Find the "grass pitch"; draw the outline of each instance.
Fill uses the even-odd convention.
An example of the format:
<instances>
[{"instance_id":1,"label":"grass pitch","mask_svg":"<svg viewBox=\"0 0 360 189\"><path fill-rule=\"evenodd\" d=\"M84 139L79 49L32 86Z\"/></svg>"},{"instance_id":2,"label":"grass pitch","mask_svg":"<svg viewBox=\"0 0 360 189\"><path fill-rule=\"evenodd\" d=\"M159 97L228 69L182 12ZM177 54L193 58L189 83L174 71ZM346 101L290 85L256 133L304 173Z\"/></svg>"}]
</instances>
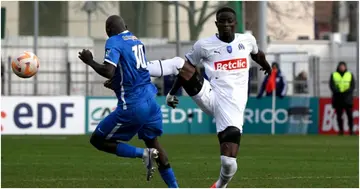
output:
<instances>
[{"instance_id":1,"label":"grass pitch","mask_svg":"<svg viewBox=\"0 0 360 189\"><path fill-rule=\"evenodd\" d=\"M120 187L166 187L159 174L155 173L153 180L147 183L145 169L140 159L129 159L121 158L95 150L89 143L89 136L2 136L2 162L1 187L99 187L103 188ZM334 187L338 188L349 187L359 187L359 155L358 137L318 136L262 136L246 135L242 137L240 153L238 159L238 171L228 187ZM160 140L168 153L171 165L175 171L180 187L193 187L208 188L218 179L220 164L218 141L216 135L164 135ZM134 138L133 144L143 147L143 143Z\"/></svg>"}]
</instances>

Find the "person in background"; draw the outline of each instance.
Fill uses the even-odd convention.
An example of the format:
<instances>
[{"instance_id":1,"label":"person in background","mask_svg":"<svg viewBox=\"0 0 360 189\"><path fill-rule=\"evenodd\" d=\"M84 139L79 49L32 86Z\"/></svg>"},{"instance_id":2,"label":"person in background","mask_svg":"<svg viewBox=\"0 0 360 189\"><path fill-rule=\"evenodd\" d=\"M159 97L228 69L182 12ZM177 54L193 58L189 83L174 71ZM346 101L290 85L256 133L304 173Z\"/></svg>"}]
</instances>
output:
<instances>
[{"instance_id":1,"label":"person in background","mask_svg":"<svg viewBox=\"0 0 360 189\"><path fill-rule=\"evenodd\" d=\"M298 76L297 75L295 79L296 83L295 82L294 87L295 93L300 94L304 94L308 93L308 92L307 75L305 71L301 71L303 72L300 72Z\"/></svg>"},{"instance_id":2,"label":"person in background","mask_svg":"<svg viewBox=\"0 0 360 189\"><path fill-rule=\"evenodd\" d=\"M332 94L332 105L336 112L337 117L337 121L339 129L339 135L343 135L344 133L342 115L344 109L348 119L348 123L350 135L354 134L353 133L353 117L352 113L353 105L353 94L355 87L355 79L352 73L347 70L346 62L341 61L338 65L337 70L331 74L329 83Z\"/></svg>"},{"instance_id":3,"label":"person in background","mask_svg":"<svg viewBox=\"0 0 360 189\"><path fill-rule=\"evenodd\" d=\"M272 70L271 74L265 76L264 80L261 86L260 91L257 96L257 98L261 98L265 90L266 92L266 96L272 96L273 90L277 89L276 90L276 96L282 98L286 95L287 89L287 83L285 78L282 74L280 69L278 63L274 62L272 64Z\"/></svg>"}]
</instances>

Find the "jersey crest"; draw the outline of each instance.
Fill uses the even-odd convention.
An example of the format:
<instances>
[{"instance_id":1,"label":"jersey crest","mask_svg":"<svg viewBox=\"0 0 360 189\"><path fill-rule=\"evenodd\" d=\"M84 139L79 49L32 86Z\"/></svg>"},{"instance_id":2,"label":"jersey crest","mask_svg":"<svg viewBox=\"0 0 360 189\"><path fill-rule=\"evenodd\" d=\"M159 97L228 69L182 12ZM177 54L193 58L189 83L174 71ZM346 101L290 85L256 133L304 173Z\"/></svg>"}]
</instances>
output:
<instances>
[{"instance_id":1,"label":"jersey crest","mask_svg":"<svg viewBox=\"0 0 360 189\"><path fill-rule=\"evenodd\" d=\"M227 52L231 54L232 52L232 46L230 45L228 46L227 47Z\"/></svg>"},{"instance_id":2,"label":"jersey crest","mask_svg":"<svg viewBox=\"0 0 360 189\"><path fill-rule=\"evenodd\" d=\"M110 55L111 49L106 49L105 53L105 57L108 57Z\"/></svg>"}]
</instances>

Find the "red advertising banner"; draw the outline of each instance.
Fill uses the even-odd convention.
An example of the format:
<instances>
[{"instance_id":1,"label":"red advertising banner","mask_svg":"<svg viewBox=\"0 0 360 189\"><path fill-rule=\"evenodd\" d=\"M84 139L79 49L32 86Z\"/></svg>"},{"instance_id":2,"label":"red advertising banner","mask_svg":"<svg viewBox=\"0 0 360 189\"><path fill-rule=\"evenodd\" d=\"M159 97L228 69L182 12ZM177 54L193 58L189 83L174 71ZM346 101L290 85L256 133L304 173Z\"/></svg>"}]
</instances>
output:
<instances>
[{"instance_id":1,"label":"red advertising banner","mask_svg":"<svg viewBox=\"0 0 360 189\"><path fill-rule=\"evenodd\" d=\"M336 113L332 106L331 102L331 98L320 98L319 101L319 134L337 134L339 130L338 128L337 119ZM355 134L359 134L359 98L355 96L354 100L353 115L353 119L354 127L353 129ZM343 117L344 130L344 134L348 134L349 132L348 121L346 115L344 111L342 118Z\"/></svg>"}]
</instances>

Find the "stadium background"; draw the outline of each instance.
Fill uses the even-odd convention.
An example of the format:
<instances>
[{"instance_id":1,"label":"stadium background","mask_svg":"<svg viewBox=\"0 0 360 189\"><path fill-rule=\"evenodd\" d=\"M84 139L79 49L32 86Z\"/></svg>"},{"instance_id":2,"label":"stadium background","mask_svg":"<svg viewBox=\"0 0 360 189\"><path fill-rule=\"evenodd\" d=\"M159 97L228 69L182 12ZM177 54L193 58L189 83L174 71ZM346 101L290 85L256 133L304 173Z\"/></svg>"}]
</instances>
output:
<instances>
[{"instance_id":1,"label":"stadium background","mask_svg":"<svg viewBox=\"0 0 360 189\"><path fill-rule=\"evenodd\" d=\"M214 11L225 4L234 7L237 12L239 23L238 31L252 33L257 39L261 49L265 49L269 62L278 62L288 84L287 96L283 99L276 99L276 108L272 111L272 98L255 99L263 77L256 64L252 64L251 75L250 96L245 114L244 137L242 151L246 155L242 158L244 171L234 179L234 187L358 187L358 138L329 136L338 133L335 113L331 106L328 79L340 60L345 61L358 80L359 76L358 21L358 2L317 2L313 1L293 2L202 2L171 1L167 2L114 2L55 2L31 2L1 1L1 79L2 185L8 187L120 187L107 183L106 179L91 180L91 176L102 173L100 168L90 169L82 162L83 156L90 155L93 159L85 158L89 164L101 165L96 161L108 157L92 149L85 134L90 134L102 118L112 111L116 104L114 94L103 86L104 79L88 68L77 57L77 52L84 48L92 49L96 61L102 62L106 37L104 22L109 15L121 13L130 28L146 45L147 60L152 60L182 56L197 39L211 35L216 32ZM180 95L180 107L174 110L166 106L164 97L169 89L172 77L151 78L158 88L158 102L162 107L165 136L161 138L175 165L179 167L178 176L183 187L207 187L217 176L219 170L203 165L203 160L209 158L208 164L218 165L214 120L200 110L184 91ZM34 52L40 58L40 69L36 77L29 79L20 79L11 72L10 60L25 50ZM133 173L128 181L121 176L111 181L123 181L122 187L165 187L158 178L148 186ZM133 161L121 160L124 164L106 164L104 168L110 168L110 173L104 173L104 178L116 172L115 165L127 170L125 166L141 167ZM354 128L357 135L359 129L358 82L354 104ZM275 136L271 136L272 115L275 116ZM300 82L297 78L303 71L308 77ZM187 174L189 170L204 170L197 175ZM90 175L84 176L78 169L91 171ZM75 171L70 176L60 177L68 174L69 170ZM23 176L22 180L15 175L20 172ZM349 129L345 120L345 133ZM186 158L188 163L184 166L182 161ZM204 152L198 152L196 145ZM20 155L28 151L28 156ZM51 174L51 169L59 170ZM189 153L187 158L182 153ZM259 162L256 166L252 160ZM304 111L293 111L300 108ZM60 150L53 149L56 145Z\"/></svg>"}]
</instances>

